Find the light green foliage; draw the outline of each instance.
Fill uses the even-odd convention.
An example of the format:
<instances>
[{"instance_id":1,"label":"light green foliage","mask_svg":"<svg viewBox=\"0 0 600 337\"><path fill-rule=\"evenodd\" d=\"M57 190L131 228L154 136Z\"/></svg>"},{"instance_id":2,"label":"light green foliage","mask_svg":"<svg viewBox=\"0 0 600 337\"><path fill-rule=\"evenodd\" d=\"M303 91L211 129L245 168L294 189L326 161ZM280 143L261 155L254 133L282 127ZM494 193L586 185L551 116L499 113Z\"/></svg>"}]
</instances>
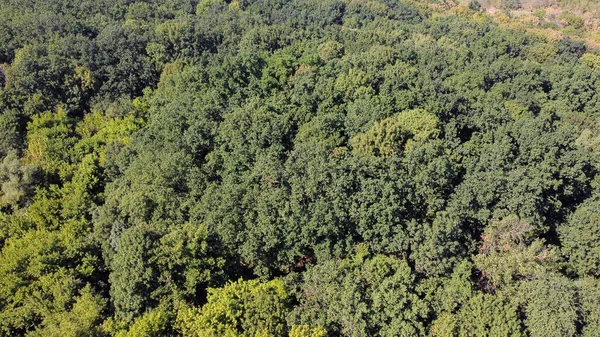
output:
<instances>
[{"instance_id":1,"label":"light green foliage","mask_svg":"<svg viewBox=\"0 0 600 337\"><path fill-rule=\"evenodd\" d=\"M45 171L52 174L59 174L66 177L71 171L71 151L76 142L73 130L73 120L68 117L67 113L60 108L56 113L52 112L47 112L34 116L32 121L28 125L27 149L25 158L28 164L40 167Z\"/></svg>"},{"instance_id":2,"label":"light green foliage","mask_svg":"<svg viewBox=\"0 0 600 337\"><path fill-rule=\"evenodd\" d=\"M584 23L583 18L582 18L578 15L568 11L564 11L559 17L559 19L566 25L570 27L572 27L576 29L580 29L582 28Z\"/></svg>"},{"instance_id":3,"label":"light green foliage","mask_svg":"<svg viewBox=\"0 0 600 337\"><path fill-rule=\"evenodd\" d=\"M98 194L102 176L97 153L93 151L79 158L74 150L80 143L74 130L74 126L64 111L59 109L58 113L45 113L35 117L29 125L29 145L24 165L14 161L10 156L6 158L9 168L8 184L16 184L20 191L19 198L13 199L16 204L24 207L22 212L16 210L6 218L8 227L4 229L10 238L6 241L2 251L5 261L2 280L7 296L14 296L13 301L7 299L0 315L7 316L3 328L5 332L28 331L37 336L65 335L70 336L100 336L99 324L104 318L105 299L95 293L82 279L93 280L98 276L99 259L93 243L90 239L90 226L88 218L91 210L101 198ZM28 166L39 166L47 174L58 174L61 180L47 189L40 189L31 197ZM48 297L49 304L39 303L31 299L44 295L50 291L53 295ZM58 290L47 286L48 282L65 283L65 287ZM54 296L62 292L62 297Z\"/></svg>"},{"instance_id":4,"label":"light green foliage","mask_svg":"<svg viewBox=\"0 0 600 337\"><path fill-rule=\"evenodd\" d=\"M299 325L301 326L294 325L296 326L292 326L289 333L289 337L326 337L327 335L327 331L321 328L311 328L307 325Z\"/></svg>"},{"instance_id":5,"label":"light green foliage","mask_svg":"<svg viewBox=\"0 0 600 337\"><path fill-rule=\"evenodd\" d=\"M584 64L593 70L596 71L600 69L600 56L597 55L592 53L586 53L582 55L582 57L578 60L583 64Z\"/></svg>"},{"instance_id":6,"label":"light green foliage","mask_svg":"<svg viewBox=\"0 0 600 337\"><path fill-rule=\"evenodd\" d=\"M41 326L26 336L37 337L47 337L92 337L103 336L104 334L100 327L100 323L102 318L102 313L105 308L106 300L100 296L93 294L89 286L87 286L80 291L80 295L74 298L74 302L70 311L61 311L49 313L42 322Z\"/></svg>"},{"instance_id":7,"label":"light green foliage","mask_svg":"<svg viewBox=\"0 0 600 337\"><path fill-rule=\"evenodd\" d=\"M347 336L414 336L424 333L424 321L428 313L427 304L420 298L416 289L415 276L406 262L396 258L379 255L369 257L365 246L360 246L357 255L352 259L328 261L320 265L311 268L302 276L301 291L298 295L301 304L292 312L292 322L296 323L323 326L329 333Z\"/></svg>"},{"instance_id":8,"label":"light green foliage","mask_svg":"<svg viewBox=\"0 0 600 337\"><path fill-rule=\"evenodd\" d=\"M439 122L437 117L421 109L415 109L402 112L396 117L391 117L377 122L366 132L357 136L352 140L353 150L357 153L363 155L372 155L386 157L393 155L400 154L404 151L404 145L408 148L412 147L412 143L437 138L439 134L438 126Z\"/></svg>"},{"instance_id":9,"label":"light green foliage","mask_svg":"<svg viewBox=\"0 0 600 337\"><path fill-rule=\"evenodd\" d=\"M396 118L392 117L377 122L366 132L355 137L352 141L352 148L355 153L365 156L377 156L386 157L394 155L401 152L403 147L409 136L408 132Z\"/></svg>"},{"instance_id":10,"label":"light green foliage","mask_svg":"<svg viewBox=\"0 0 600 337\"><path fill-rule=\"evenodd\" d=\"M523 117L530 115L530 114L529 110L521 105L514 101L508 101L503 104L508 111L509 116L514 120L518 120Z\"/></svg>"},{"instance_id":11,"label":"light green foliage","mask_svg":"<svg viewBox=\"0 0 600 337\"><path fill-rule=\"evenodd\" d=\"M87 211L91 209L98 197L95 192L100 189L102 176L99 157L95 154L91 154L84 157L79 164L75 167L71 181L64 184L62 192L64 195L62 202L62 216L66 218L75 218L85 216Z\"/></svg>"},{"instance_id":12,"label":"light green foliage","mask_svg":"<svg viewBox=\"0 0 600 337\"><path fill-rule=\"evenodd\" d=\"M429 282L438 283L433 285L434 293L430 295L437 318L432 322L429 333L432 336L522 336L523 334L518 316L517 306L501 296L483 293L476 289L471 282L472 274L472 265L466 261L457 265L450 278L438 279L430 279Z\"/></svg>"},{"instance_id":13,"label":"light green foliage","mask_svg":"<svg viewBox=\"0 0 600 337\"><path fill-rule=\"evenodd\" d=\"M483 275L496 287L501 287L512 283L515 279L530 278L545 272L558 269L560 259L554 247L546 246L541 239L532 239L533 234L533 227L525 221L515 216L509 216L501 220L494 220L485 228L479 252L474 258L476 266L482 271Z\"/></svg>"},{"instance_id":14,"label":"light green foliage","mask_svg":"<svg viewBox=\"0 0 600 337\"><path fill-rule=\"evenodd\" d=\"M450 275L443 278L431 278L424 280L421 286L426 295L426 299L430 302L432 308L440 317L440 322L447 322L441 325L449 324L451 321L455 321L455 318L451 319L446 314L457 312L475 293L474 287L471 281L473 265L468 260L464 260L453 269Z\"/></svg>"},{"instance_id":15,"label":"light green foliage","mask_svg":"<svg viewBox=\"0 0 600 337\"><path fill-rule=\"evenodd\" d=\"M584 129L576 140L576 145L583 149L587 152L592 154L596 159L596 166L600 165L600 138L597 131L597 127L592 127Z\"/></svg>"},{"instance_id":16,"label":"light green foliage","mask_svg":"<svg viewBox=\"0 0 600 337\"><path fill-rule=\"evenodd\" d=\"M167 294L171 292L177 297L182 297L188 299L194 299L198 293L208 285L217 284L224 279L228 261L219 255L221 247L214 235L210 235L205 225L184 224L161 238L159 245L154 253L153 261L161 271L160 280L165 283L165 289L161 290Z\"/></svg>"},{"instance_id":17,"label":"light green foliage","mask_svg":"<svg viewBox=\"0 0 600 337\"><path fill-rule=\"evenodd\" d=\"M531 47L530 52L531 58L536 61L542 63L552 59L558 53L558 49L555 44L547 43L541 43L535 45Z\"/></svg>"},{"instance_id":18,"label":"light green foliage","mask_svg":"<svg viewBox=\"0 0 600 337\"><path fill-rule=\"evenodd\" d=\"M357 68L352 68L345 72L340 74L335 83L335 90L348 100L353 100L373 96L374 91L370 83L372 79L370 75L361 69Z\"/></svg>"},{"instance_id":19,"label":"light green foliage","mask_svg":"<svg viewBox=\"0 0 600 337\"><path fill-rule=\"evenodd\" d=\"M415 141L420 141L428 139L433 139L438 137L440 132L439 129L439 119L434 115L422 109L415 109L402 112L396 117L402 127L409 131Z\"/></svg>"},{"instance_id":20,"label":"light green foliage","mask_svg":"<svg viewBox=\"0 0 600 337\"><path fill-rule=\"evenodd\" d=\"M155 33L162 46L161 51L164 55L160 56L163 58L171 58L176 59L180 57L193 55L194 52L193 47L193 27L191 22L187 20L183 20L172 20L166 21L156 26ZM200 4L197 9L200 10ZM158 55L154 55L155 59Z\"/></svg>"},{"instance_id":21,"label":"light green foliage","mask_svg":"<svg viewBox=\"0 0 600 337\"><path fill-rule=\"evenodd\" d=\"M0 256L2 262L0 271L2 276L0 280L0 295L3 306L0 315L1 319L0 323L3 334L9 334L14 330L31 328L36 322L43 309L43 303L38 304L30 299L37 293L50 293L49 299L52 303L53 296L58 301L67 302L71 299L68 292L65 296L64 291L70 292L73 281L64 271L60 271L61 264L65 262L65 248L61 243L60 234L44 231L28 232L21 238L8 240L4 245ZM47 288L51 285L58 288L54 292ZM62 290L63 285L66 289Z\"/></svg>"},{"instance_id":22,"label":"light green foliage","mask_svg":"<svg viewBox=\"0 0 600 337\"><path fill-rule=\"evenodd\" d=\"M342 56L344 51L343 48L343 44L336 41L328 41L319 45L317 50L319 55L321 59L327 62L328 61Z\"/></svg>"},{"instance_id":23,"label":"light green foliage","mask_svg":"<svg viewBox=\"0 0 600 337\"><path fill-rule=\"evenodd\" d=\"M430 327L429 335L433 337L453 337L458 335L458 319L453 315L444 311L435 321L433 321Z\"/></svg>"},{"instance_id":24,"label":"light green foliage","mask_svg":"<svg viewBox=\"0 0 600 337\"><path fill-rule=\"evenodd\" d=\"M196 7L196 14L198 15L205 14L212 8L210 7L215 7L224 6L225 2L221 0L201 0Z\"/></svg>"},{"instance_id":25,"label":"light green foliage","mask_svg":"<svg viewBox=\"0 0 600 337\"><path fill-rule=\"evenodd\" d=\"M104 164L106 160L105 147L108 143L112 146L125 146L130 144L131 140L131 135L143 125L143 119L137 118L132 114L119 118L108 118L96 111L85 116L83 120L77 124L75 131L82 139L76 144L75 149L76 153L81 156L94 152L98 153L99 157L100 163Z\"/></svg>"},{"instance_id":26,"label":"light green foliage","mask_svg":"<svg viewBox=\"0 0 600 337\"><path fill-rule=\"evenodd\" d=\"M114 334L115 337L161 337L165 335L168 322L171 315L159 308L144 314L135 319L135 320L128 330L123 330Z\"/></svg>"},{"instance_id":27,"label":"light green foliage","mask_svg":"<svg viewBox=\"0 0 600 337\"><path fill-rule=\"evenodd\" d=\"M82 290L79 298L75 297L80 283L75 277L76 271L67 269L76 258L74 247L65 234L58 232L34 231L26 233L22 238L9 240L2 250L0 257L3 262L0 266L2 274L0 281L2 296L0 300L3 305L0 315L1 320L0 327L4 334L10 335L15 332L38 328L42 329L39 335L49 335L64 330L67 335L76 336L78 331L95 330L99 321L105 304L105 300L91 293L89 287Z\"/></svg>"},{"instance_id":28,"label":"light green foliage","mask_svg":"<svg viewBox=\"0 0 600 337\"><path fill-rule=\"evenodd\" d=\"M177 320L179 326L184 336L215 336L246 336L250 337L269 336L284 336L287 329L285 318L288 310L289 300L288 295L281 280L276 279L263 284L259 280L245 281L241 280L228 284L222 288L209 288L207 303L200 308L194 308L184 307L179 309Z\"/></svg>"}]
</instances>

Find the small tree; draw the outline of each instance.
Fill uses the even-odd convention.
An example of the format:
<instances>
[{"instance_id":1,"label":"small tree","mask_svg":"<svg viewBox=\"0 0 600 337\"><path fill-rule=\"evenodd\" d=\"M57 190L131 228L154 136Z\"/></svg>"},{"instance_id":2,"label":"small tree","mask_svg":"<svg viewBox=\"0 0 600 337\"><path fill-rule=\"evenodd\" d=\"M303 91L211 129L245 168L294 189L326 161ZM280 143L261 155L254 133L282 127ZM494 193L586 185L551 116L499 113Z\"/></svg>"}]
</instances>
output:
<instances>
[{"instance_id":1,"label":"small tree","mask_svg":"<svg viewBox=\"0 0 600 337\"><path fill-rule=\"evenodd\" d=\"M471 0L469 3L469 7L471 10L478 11L481 9L481 3L477 0Z\"/></svg>"}]
</instances>

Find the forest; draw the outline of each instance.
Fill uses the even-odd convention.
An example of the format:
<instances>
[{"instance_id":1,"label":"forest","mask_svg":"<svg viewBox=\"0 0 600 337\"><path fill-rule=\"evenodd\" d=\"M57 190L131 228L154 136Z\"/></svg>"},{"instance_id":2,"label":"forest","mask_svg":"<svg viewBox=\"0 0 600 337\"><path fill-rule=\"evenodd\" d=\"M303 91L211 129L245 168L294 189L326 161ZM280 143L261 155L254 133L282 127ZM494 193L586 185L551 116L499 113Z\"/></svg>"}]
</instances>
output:
<instances>
[{"instance_id":1,"label":"forest","mask_svg":"<svg viewBox=\"0 0 600 337\"><path fill-rule=\"evenodd\" d=\"M525 337L600 336L600 52L582 41L565 35L555 40L495 21L473 0L469 5L447 9L422 0L0 0L0 336L53 337L265 337L520 336Z\"/></svg>"}]
</instances>

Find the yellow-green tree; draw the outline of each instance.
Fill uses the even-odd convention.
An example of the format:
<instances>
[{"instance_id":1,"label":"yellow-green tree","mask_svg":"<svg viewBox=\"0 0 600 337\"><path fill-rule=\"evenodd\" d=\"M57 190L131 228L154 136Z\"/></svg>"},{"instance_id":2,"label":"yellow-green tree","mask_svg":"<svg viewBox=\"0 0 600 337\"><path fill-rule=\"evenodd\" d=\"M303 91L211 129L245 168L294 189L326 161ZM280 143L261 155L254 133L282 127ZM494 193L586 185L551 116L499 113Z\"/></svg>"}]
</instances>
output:
<instances>
[{"instance_id":1,"label":"yellow-green tree","mask_svg":"<svg viewBox=\"0 0 600 337\"><path fill-rule=\"evenodd\" d=\"M405 111L395 116L377 122L368 130L364 133L358 135L351 140L351 144L355 153L360 155L385 157L402 154L405 148L410 148L413 142L418 142L437 138L440 133L438 126L439 120L436 116L421 109Z\"/></svg>"},{"instance_id":2,"label":"yellow-green tree","mask_svg":"<svg viewBox=\"0 0 600 337\"><path fill-rule=\"evenodd\" d=\"M290 299L281 280L277 279L262 284L259 280L231 282L222 288L209 288L207 303L200 308L183 307L178 311L177 323L184 337L251 337L284 336L287 332L286 317Z\"/></svg>"}]
</instances>

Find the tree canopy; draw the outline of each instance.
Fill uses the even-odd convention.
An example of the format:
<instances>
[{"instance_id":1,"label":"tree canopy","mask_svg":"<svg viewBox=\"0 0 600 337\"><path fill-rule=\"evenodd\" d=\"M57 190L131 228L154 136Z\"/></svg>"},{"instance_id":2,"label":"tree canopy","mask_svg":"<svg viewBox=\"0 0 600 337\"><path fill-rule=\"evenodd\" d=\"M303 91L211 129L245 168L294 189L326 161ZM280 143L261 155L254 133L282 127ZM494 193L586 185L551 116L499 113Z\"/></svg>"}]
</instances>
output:
<instances>
[{"instance_id":1,"label":"tree canopy","mask_svg":"<svg viewBox=\"0 0 600 337\"><path fill-rule=\"evenodd\" d=\"M398 0L100 0L0 0L0 336L231 336L260 337L391 336L596 336L600 335L600 53L580 40L546 35L487 16L477 0L449 9L434 1ZM561 19L575 30L590 28L573 12ZM502 1L507 9L524 7L519 1Z\"/></svg>"}]
</instances>

